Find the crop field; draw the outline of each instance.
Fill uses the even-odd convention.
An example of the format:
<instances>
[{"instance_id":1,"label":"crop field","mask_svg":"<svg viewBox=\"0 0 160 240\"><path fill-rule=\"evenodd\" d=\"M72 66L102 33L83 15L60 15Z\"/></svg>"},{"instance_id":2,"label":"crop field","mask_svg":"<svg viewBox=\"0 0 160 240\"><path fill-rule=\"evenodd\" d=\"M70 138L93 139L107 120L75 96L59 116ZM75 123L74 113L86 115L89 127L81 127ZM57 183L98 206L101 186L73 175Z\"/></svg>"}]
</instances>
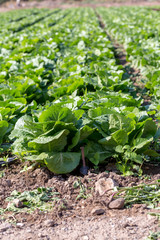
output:
<instances>
[{"instance_id":1,"label":"crop field","mask_svg":"<svg viewBox=\"0 0 160 240\"><path fill-rule=\"evenodd\" d=\"M48 9L28 9L16 10L0 14L0 158L0 182L0 213L2 217L0 225L0 239L32 239L36 227L33 223L38 222L39 232L36 239L69 239L73 240L116 239L159 239L160 235L158 218L160 217L160 139L160 13L156 8L138 7L117 7L105 8L99 7L94 9L89 8ZM99 228L103 234L96 232L96 220L102 217ZM124 200L123 206L112 207L112 202ZM81 218L75 227L70 229L76 215ZM106 223L104 217L111 219L105 232L104 227ZM104 189L107 180L112 181L109 189ZM87 225L87 216L95 218L90 221L91 226ZM121 225L132 226L119 229L120 221ZM125 223L129 216L133 216L129 223ZM103 194L96 188L99 183L99 188L103 189ZM112 224L117 227L111 231ZM116 218L119 214L124 216ZM90 227L94 233L89 232ZM69 227L65 231L65 225Z\"/></svg>"}]
</instances>

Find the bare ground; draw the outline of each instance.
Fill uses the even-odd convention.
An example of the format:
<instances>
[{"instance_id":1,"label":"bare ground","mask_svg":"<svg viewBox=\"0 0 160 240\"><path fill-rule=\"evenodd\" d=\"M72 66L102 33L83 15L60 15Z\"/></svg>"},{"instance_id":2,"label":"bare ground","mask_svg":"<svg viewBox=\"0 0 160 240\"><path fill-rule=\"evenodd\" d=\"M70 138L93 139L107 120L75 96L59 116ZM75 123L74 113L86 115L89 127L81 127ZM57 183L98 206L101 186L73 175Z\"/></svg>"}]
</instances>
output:
<instances>
[{"instance_id":1,"label":"bare ground","mask_svg":"<svg viewBox=\"0 0 160 240\"><path fill-rule=\"evenodd\" d=\"M113 6L117 7L122 6L150 6L148 7L155 6L160 6L160 0L154 1L149 1L143 0L137 1L139 0L121 1L116 0L114 1L89 1L72 1L54 0L34 1L22 1L21 3L21 7L16 6L16 1L15 1L12 0L8 2L1 5L0 6L0 12L3 12L11 10L27 8L34 8L32 7L41 8L61 8L63 9L73 7L93 7L93 8L102 6L105 7L109 7Z\"/></svg>"},{"instance_id":2,"label":"bare ground","mask_svg":"<svg viewBox=\"0 0 160 240\"><path fill-rule=\"evenodd\" d=\"M5 176L0 179L0 207L6 208L7 204L5 200L10 194L14 190L22 192L26 190L32 190L41 187L54 187L55 191L59 192L60 200L56 203L51 211L47 213L37 210L32 213L18 213L8 212L1 216L0 231L0 239L9 240L45 239L64 240L108 240L112 239L117 240L143 240L149 235L150 231L156 232L160 230L158 220L153 216L148 215L149 212L153 212L153 209L149 209L145 204L135 204L130 208L124 208L119 210L113 209L109 209L105 203L107 203L110 195L106 194L101 197L95 193L95 184L98 179L104 176L108 176L118 183L119 187L138 185L142 183L150 183L160 178L160 166L155 167L151 165L144 167L144 177L124 177L119 175L114 165L115 164L109 164L98 173L95 173L95 170L91 170L88 175L83 177L78 174L78 172L74 175L55 175L47 170L46 168L39 168L33 171L21 172L20 171L24 165L17 162L4 170ZM74 184L77 180L81 182L85 188L85 197L76 198L80 192L80 188L75 188ZM101 215L95 215L91 212L96 207L103 209L104 213Z\"/></svg>"}]
</instances>

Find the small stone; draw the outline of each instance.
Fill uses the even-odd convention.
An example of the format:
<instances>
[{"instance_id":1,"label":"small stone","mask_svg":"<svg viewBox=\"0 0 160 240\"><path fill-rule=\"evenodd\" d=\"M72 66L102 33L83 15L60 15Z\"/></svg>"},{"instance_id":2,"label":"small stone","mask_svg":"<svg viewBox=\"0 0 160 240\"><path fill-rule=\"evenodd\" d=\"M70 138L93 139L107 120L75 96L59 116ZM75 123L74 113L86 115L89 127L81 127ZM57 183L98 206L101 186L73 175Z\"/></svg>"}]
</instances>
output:
<instances>
[{"instance_id":1,"label":"small stone","mask_svg":"<svg viewBox=\"0 0 160 240\"><path fill-rule=\"evenodd\" d=\"M97 208L93 208L91 212L92 215L99 215L104 214L105 210L104 212L104 209L96 207Z\"/></svg>"},{"instance_id":2,"label":"small stone","mask_svg":"<svg viewBox=\"0 0 160 240\"><path fill-rule=\"evenodd\" d=\"M67 226L65 229L64 227L64 231L67 232L69 230Z\"/></svg>"},{"instance_id":3,"label":"small stone","mask_svg":"<svg viewBox=\"0 0 160 240\"><path fill-rule=\"evenodd\" d=\"M44 221L44 225L47 227L53 227L54 225L54 221L52 220L48 220L50 219Z\"/></svg>"},{"instance_id":4,"label":"small stone","mask_svg":"<svg viewBox=\"0 0 160 240\"><path fill-rule=\"evenodd\" d=\"M23 202L18 199L14 199L13 202L16 208L17 207L18 208L22 208L23 206Z\"/></svg>"},{"instance_id":5,"label":"small stone","mask_svg":"<svg viewBox=\"0 0 160 240\"><path fill-rule=\"evenodd\" d=\"M22 223L18 223L15 225L19 228L21 228L25 225Z\"/></svg>"},{"instance_id":6,"label":"small stone","mask_svg":"<svg viewBox=\"0 0 160 240\"><path fill-rule=\"evenodd\" d=\"M95 184L95 192L99 194L101 197L105 192L109 191L107 192L112 193L114 192L113 188L119 185L112 179L110 178L100 178Z\"/></svg>"},{"instance_id":7,"label":"small stone","mask_svg":"<svg viewBox=\"0 0 160 240\"><path fill-rule=\"evenodd\" d=\"M81 240L89 240L89 238L86 234L85 236L83 236L82 235Z\"/></svg>"},{"instance_id":8,"label":"small stone","mask_svg":"<svg viewBox=\"0 0 160 240\"><path fill-rule=\"evenodd\" d=\"M124 198L118 198L118 199L111 201L108 206L110 209L123 209L124 207L124 202L125 202Z\"/></svg>"},{"instance_id":9,"label":"small stone","mask_svg":"<svg viewBox=\"0 0 160 240\"><path fill-rule=\"evenodd\" d=\"M12 228L12 225L8 223L4 223L0 225L0 232L4 232L8 230L10 228Z\"/></svg>"},{"instance_id":10,"label":"small stone","mask_svg":"<svg viewBox=\"0 0 160 240\"><path fill-rule=\"evenodd\" d=\"M42 238L42 237L46 236L42 233L38 233L38 237Z\"/></svg>"}]
</instances>

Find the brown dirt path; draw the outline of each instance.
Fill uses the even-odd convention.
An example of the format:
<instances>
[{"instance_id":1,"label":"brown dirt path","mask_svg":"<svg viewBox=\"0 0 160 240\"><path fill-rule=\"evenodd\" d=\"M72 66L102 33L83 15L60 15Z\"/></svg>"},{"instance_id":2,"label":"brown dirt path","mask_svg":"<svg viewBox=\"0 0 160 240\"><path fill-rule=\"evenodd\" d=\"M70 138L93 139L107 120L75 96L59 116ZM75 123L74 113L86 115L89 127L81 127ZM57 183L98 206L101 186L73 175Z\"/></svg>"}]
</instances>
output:
<instances>
[{"instance_id":1,"label":"brown dirt path","mask_svg":"<svg viewBox=\"0 0 160 240\"><path fill-rule=\"evenodd\" d=\"M63 9L73 7L93 7L93 8L102 6L107 7L116 6L114 7L125 6L149 6L147 7L156 6L160 6L160 0L154 1L145 1L141 0L139 1L135 0L129 1L122 1L118 2L114 1L98 2L98 1L93 3L91 2L86 3L85 1L71 1L56 0L32 1L22 1L21 3L21 7L17 7L16 5L16 1L12 1L12 0L8 2L1 5L0 6L0 12L4 12L17 9L30 8L36 7L37 8L61 8Z\"/></svg>"}]
</instances>

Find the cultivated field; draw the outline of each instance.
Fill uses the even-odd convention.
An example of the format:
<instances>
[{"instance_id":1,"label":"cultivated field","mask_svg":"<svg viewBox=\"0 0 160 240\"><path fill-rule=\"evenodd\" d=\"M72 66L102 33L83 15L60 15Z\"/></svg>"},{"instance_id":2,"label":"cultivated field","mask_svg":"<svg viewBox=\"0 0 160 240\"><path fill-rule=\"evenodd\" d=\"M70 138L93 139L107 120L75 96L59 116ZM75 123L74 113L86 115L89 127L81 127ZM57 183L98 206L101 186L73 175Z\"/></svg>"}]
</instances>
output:
<instances>
[{"instance_id":1,"label":"cultivated field","mask_svg":"<svg viewBox=\"0 0 160 240\"><path fill-rule=\"evenodd\" d=\"M129 7L125 6L108 8L100 7L95 8L85 7L61 9L36 8L16 10L0 14L0 141L1 161L0 212L1 216L0 233L0 239L77 239L81 240L130 239L159 239L160 195L160 130L159 126L160 114L160 14L158 7Z\"/></svg>"}]
</instances>

